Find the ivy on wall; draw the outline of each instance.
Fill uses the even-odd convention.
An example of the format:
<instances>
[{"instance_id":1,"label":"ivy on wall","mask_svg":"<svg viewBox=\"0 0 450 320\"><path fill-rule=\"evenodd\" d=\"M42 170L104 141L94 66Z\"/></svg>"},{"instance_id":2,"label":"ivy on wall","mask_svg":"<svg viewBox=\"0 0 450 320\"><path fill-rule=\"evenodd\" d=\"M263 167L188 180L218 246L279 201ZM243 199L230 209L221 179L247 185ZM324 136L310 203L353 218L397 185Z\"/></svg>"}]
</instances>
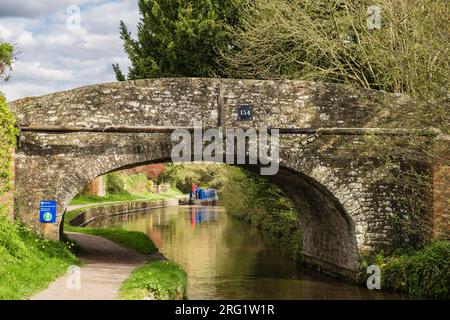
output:
<instances>
[{"instance_id":1,"label":"ivy on wall","mask_svg":"<svg viewBox=\"0 0 450 320\"><path fill-rule=\"evenodd\" d=\"M15 122L15 118L13 114L8 110L6 100L4 96L0 92L0 196L11 190L12 164L12 149L14 148L17 134L18 134L18 130L14 127Z\"/></svg>"}]
</instances>

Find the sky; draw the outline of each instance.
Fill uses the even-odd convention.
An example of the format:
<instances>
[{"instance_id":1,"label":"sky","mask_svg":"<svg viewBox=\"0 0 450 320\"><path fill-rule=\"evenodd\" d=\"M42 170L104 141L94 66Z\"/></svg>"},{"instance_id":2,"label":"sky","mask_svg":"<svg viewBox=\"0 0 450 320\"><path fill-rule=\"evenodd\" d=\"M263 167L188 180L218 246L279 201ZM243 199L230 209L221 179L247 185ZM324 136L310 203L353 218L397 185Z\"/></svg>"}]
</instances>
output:
<instances>
[{"instance_id":1,"label":"sky","mask_svg":"<svg viewBox=\"0 0 450 320\"><path fill-rule=\"evenodd\" d=\"M41 95L91 84L115 81L114 73L111 65L118 62L125 73L129 65L129 61L123 49L123 43L119 35L119 22L123 19L134 36L139 18L136 0L0 0L0 39L14 45L18 53L17 58L10 73L10 80L6 82L0 80L0 91L4 93L9 101L28 96Z\"/></svg>"}]
</instances>

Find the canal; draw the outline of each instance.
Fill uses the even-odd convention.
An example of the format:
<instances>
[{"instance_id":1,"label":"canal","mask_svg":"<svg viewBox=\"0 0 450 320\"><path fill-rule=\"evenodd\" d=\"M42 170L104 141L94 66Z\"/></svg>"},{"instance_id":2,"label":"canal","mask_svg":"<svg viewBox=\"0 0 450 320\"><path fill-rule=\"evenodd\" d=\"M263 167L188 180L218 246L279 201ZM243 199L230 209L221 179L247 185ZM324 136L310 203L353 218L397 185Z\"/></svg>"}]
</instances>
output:
<instances>
[{"instance_id":1,"label":"canal","mask_svg":"<svg viewBox=\"0 0 450 320\"><path fill-rule=\"evenodd\" d=\"M282 255L278 249L261 231L253 229L247 224L230 217L222 207L209 207L181 206L156 209L146 212L113 217L96 223L97 227L108 226L120 227L124 229L144 232L151 238L159 249L168 259L181 265L188 273L188 299L402 299L404 296L381 290L374 291L338 280L305 267L300 267L287 257Z\"/></svg>"}]
</instances>

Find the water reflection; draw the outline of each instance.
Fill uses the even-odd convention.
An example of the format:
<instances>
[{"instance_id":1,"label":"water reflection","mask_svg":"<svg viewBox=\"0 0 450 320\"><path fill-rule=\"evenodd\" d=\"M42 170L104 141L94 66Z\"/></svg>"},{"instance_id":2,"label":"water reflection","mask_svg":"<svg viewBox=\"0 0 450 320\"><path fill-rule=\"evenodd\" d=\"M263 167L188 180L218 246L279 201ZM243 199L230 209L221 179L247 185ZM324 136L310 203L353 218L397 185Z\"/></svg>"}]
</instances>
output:
<instances>
[{"instance_id":1,"label":"water reflection","mask_svg":"<svg viewBox=\"0 0 450 320\"><path fill-rule=\"evenodd\" d=\"M366 288L346 283L306 268L300 268L288 258L283 256L262 233L251 228L245 223L231 219L221 207L182 206L156 209L147 212L118 216L95 222L96 226L115 226L130 230L145 232L167 258L182 265L188 274L189 280L188 295L190 299L399 299L403 296L383 291L371 291Z\"/></svg>"}]
</instances>

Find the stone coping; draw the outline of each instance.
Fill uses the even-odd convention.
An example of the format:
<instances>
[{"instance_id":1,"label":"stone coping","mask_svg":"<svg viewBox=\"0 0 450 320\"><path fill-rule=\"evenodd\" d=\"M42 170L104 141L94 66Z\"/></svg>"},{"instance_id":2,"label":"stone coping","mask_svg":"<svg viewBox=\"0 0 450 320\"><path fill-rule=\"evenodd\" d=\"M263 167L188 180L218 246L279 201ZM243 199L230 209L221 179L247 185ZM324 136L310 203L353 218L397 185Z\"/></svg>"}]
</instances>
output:
<instances>
[{"instance_id":1,"label":"stone coping","mask_svg":"<svg viewBox=\"0 0 450 320\"><path fill-rule=\"evenodd\" d=\"M176 206L180 203L178 198L173 199L159 200L133 201L127 202L123 202L116 204L109 204L94 206L78 209L75 210L82 210L77 216L69 221L70 226L83 227L87 225L95 220L107 217L121 215L141 211L152 209L174 206Z\"/></svg>"}]
</instances>

